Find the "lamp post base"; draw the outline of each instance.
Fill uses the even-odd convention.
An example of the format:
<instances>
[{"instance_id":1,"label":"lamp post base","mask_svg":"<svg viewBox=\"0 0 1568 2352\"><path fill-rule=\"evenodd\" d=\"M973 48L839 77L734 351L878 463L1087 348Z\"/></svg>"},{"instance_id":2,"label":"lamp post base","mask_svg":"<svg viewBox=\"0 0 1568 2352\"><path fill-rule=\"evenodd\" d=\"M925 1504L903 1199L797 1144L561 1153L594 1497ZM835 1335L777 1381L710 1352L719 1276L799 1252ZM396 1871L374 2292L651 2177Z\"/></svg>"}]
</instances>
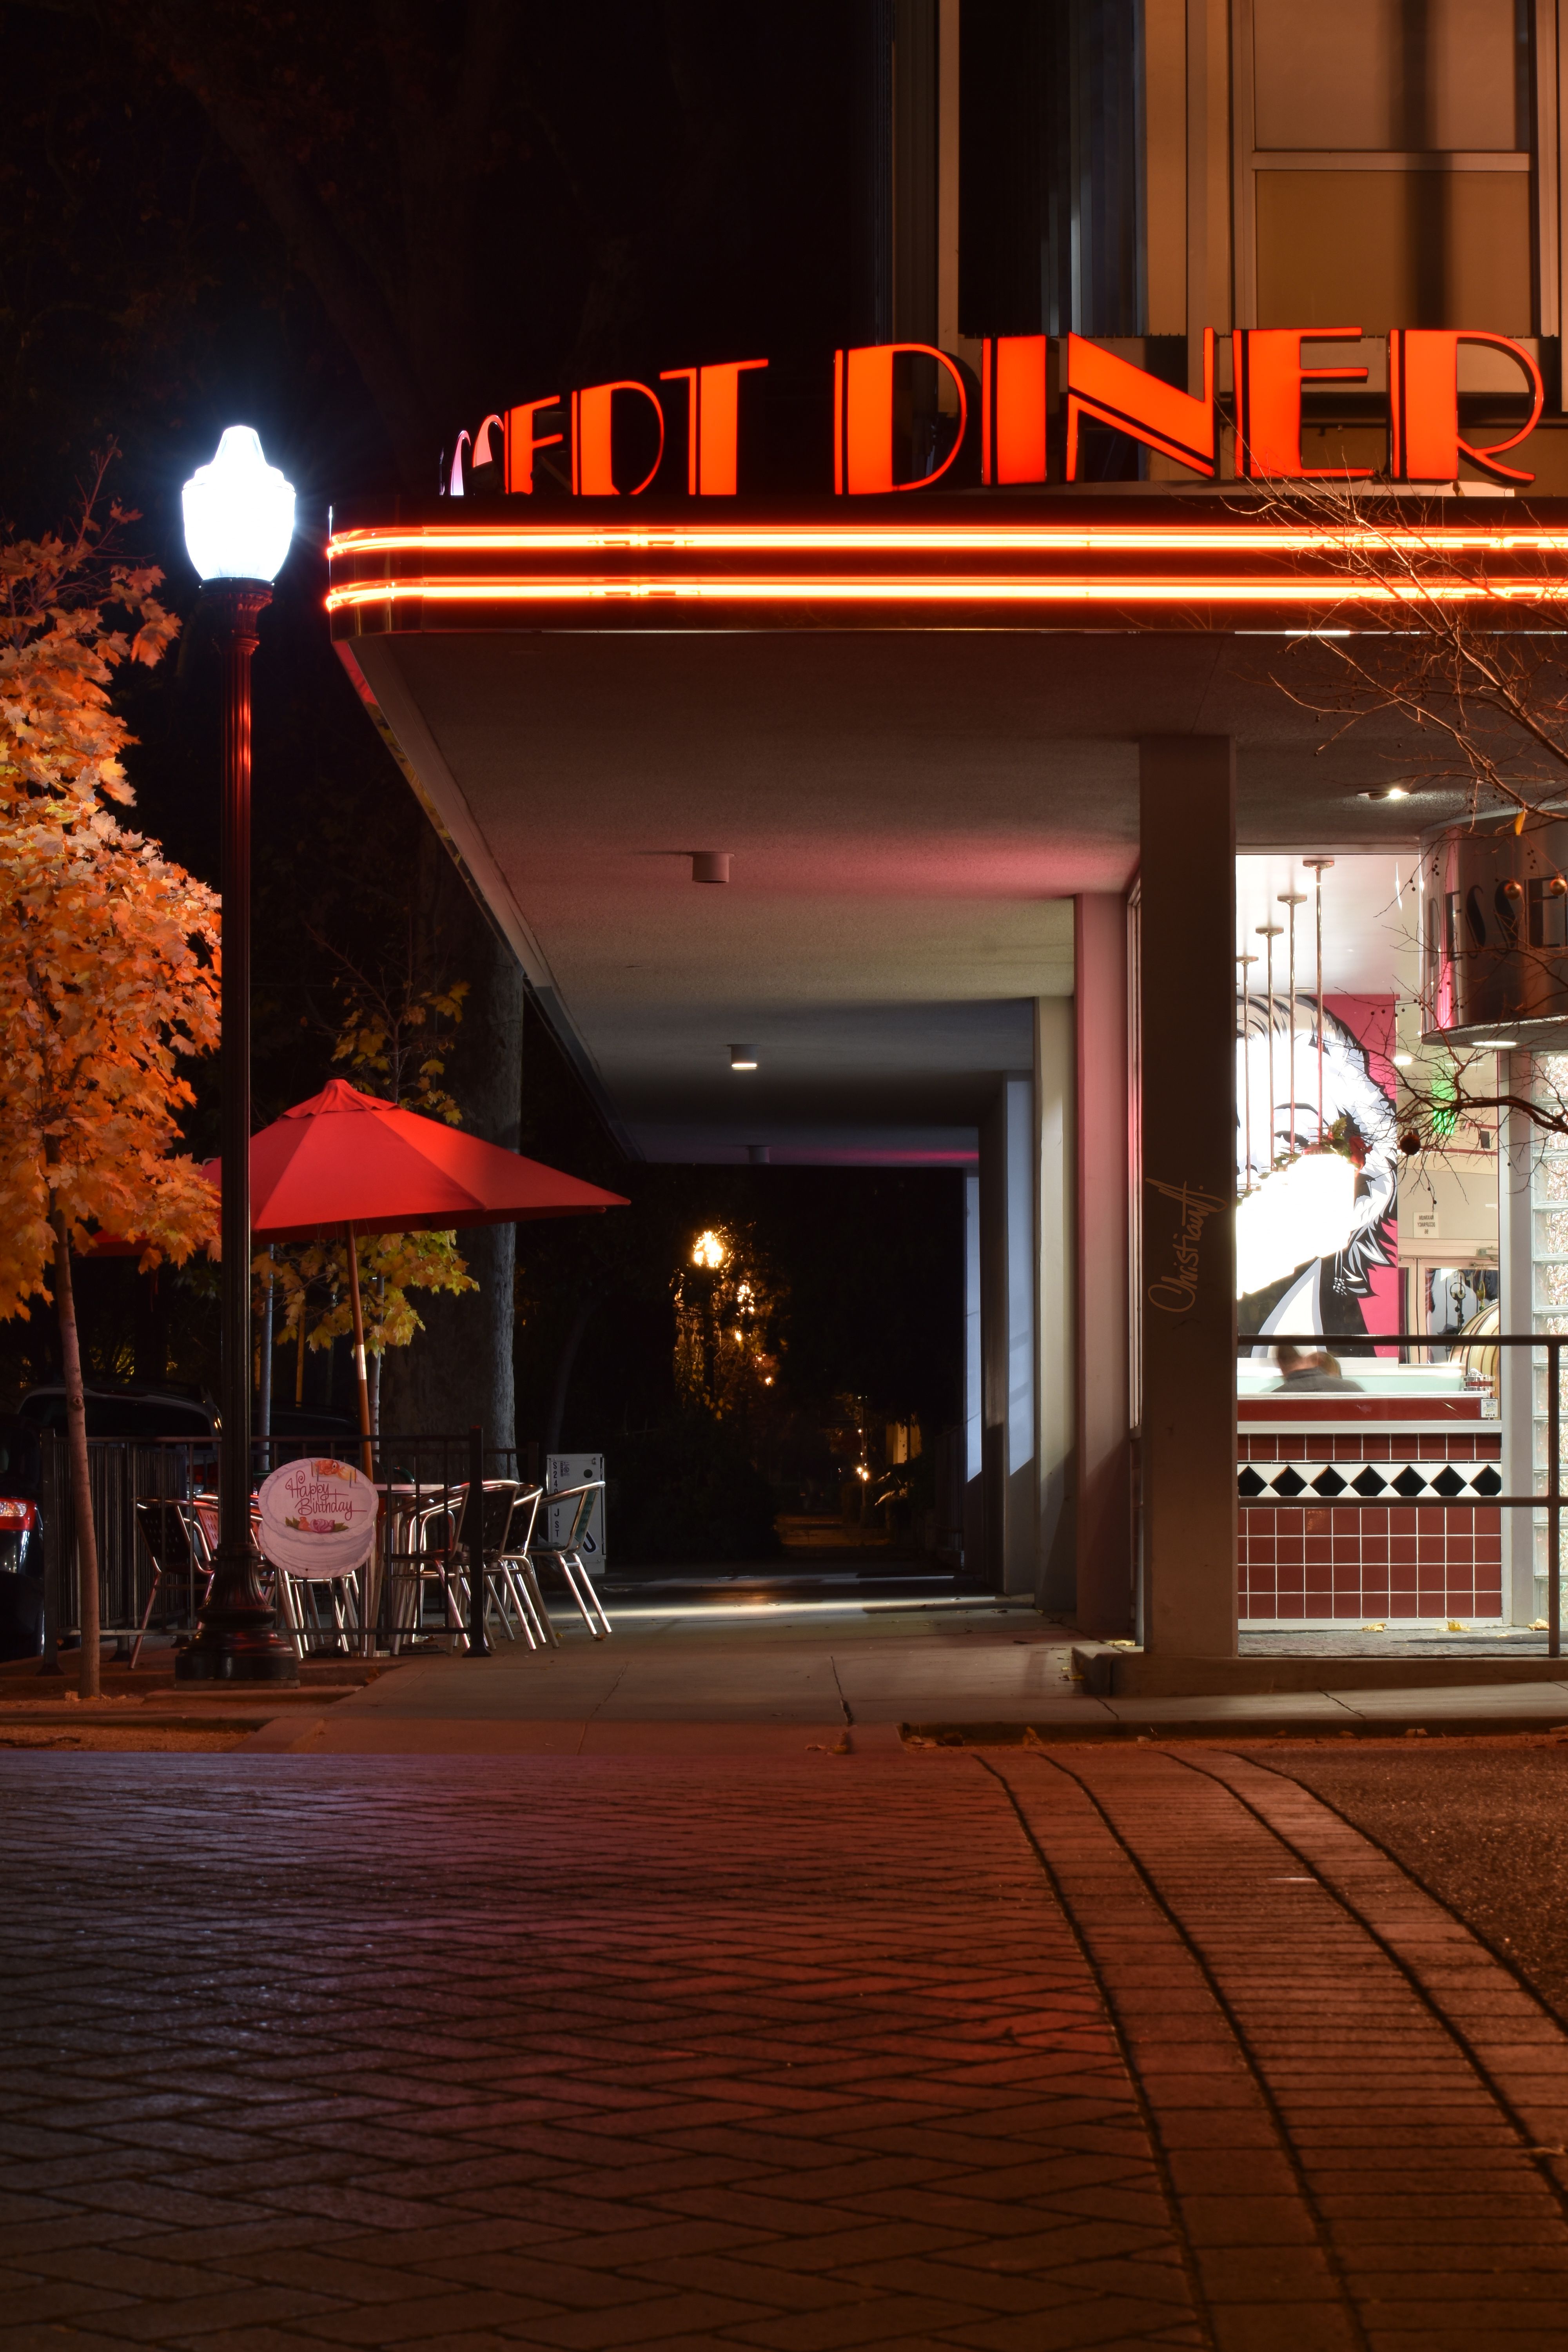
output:
<instances>
[{"instance_id":1,"label":"lamp post base","mask_svg":"<svg viewBox=\"0 0 1568 2352\"><path fill-rule=\"evenodd\" d=\"M274 1611L262 1594L258 1580L260 1557L249 1548L231 1552L220 1543L213 1579L195 1638L188 1648L175 1654L175 1682L213 1682L299 1685L299 1660L292 1644L277 1634Z\"/></svg>"}]
</instances>

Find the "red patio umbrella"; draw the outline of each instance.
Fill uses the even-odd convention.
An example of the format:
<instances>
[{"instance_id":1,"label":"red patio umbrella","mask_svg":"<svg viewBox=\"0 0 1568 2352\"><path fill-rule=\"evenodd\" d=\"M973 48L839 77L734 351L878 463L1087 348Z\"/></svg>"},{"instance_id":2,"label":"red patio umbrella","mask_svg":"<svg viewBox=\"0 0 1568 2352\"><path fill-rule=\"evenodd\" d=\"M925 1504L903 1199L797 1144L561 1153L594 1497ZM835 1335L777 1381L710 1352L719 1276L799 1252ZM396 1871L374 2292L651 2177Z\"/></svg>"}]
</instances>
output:
<instances>
[{"instance_id":1,"label":"red patio umbrella","mask_svg":"<svg viewBox=\"0 0 1568 2352\"><path fill-rule=\"evenodd\" d=\"M595 1213L628 1202L622 1197L430 1118L396 1108L339 1079L251 1138L252 1235L260 1242L342 1235L346 1239L365 1466L370 1474L370 1413L356 1241L358 1234L459 1228ZM203 1168L216 1189L220 1175L216 1159Z\"/></svg>"}]
</instances>

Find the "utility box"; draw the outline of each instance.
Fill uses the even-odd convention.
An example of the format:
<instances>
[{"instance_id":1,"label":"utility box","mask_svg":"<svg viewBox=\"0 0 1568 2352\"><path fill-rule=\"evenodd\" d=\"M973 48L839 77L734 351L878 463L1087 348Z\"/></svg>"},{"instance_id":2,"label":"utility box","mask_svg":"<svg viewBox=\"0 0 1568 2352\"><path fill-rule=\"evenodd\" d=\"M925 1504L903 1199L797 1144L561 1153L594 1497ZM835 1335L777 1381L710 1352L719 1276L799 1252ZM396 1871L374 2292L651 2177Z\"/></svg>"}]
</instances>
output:
<instances>
[{"instance_id":1,"label":"utility box","mask_svg":"<svg viewBox=\"0 0 1568 2352\"><path fill-rule=\"evenodd\" d=\"M544 1484L546 1496L585 1483L604 1480L604 1456L596 1454L547 1454ZM602 1490L595 1497L587 1529L578 1547L584 1562L591 1570L604 1565L606 1555L605 1494ZM545 1544L550 1547L564 1545L569 1536L576 1503L551 1504L547 1499L542 1507L545 1520Z\"/></svg>"}]
</instances>

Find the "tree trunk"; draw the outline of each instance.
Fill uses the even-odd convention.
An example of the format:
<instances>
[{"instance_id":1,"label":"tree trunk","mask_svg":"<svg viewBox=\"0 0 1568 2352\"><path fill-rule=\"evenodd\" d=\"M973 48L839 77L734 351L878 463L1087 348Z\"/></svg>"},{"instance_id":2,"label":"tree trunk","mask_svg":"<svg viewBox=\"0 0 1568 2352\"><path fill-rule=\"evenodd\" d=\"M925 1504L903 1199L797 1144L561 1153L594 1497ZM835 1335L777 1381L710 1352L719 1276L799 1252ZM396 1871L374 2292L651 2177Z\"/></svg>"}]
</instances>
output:
<instances>
[{"instance_id":1,"label":"tree trunk","mask_svg":"<svg viewBox=\"0 0 1568 2352\"><path fill-rule=\"evenodd\" d=\"M79 1696L85 1700L100 1696L100 1574L89 1465L84 1391L65 1213L57 1209L51 1219L56 1237L56 1293L66 1396L67 1440L76 1524L79 1591L80 1662Z\"/></svg>"}]
</instances>

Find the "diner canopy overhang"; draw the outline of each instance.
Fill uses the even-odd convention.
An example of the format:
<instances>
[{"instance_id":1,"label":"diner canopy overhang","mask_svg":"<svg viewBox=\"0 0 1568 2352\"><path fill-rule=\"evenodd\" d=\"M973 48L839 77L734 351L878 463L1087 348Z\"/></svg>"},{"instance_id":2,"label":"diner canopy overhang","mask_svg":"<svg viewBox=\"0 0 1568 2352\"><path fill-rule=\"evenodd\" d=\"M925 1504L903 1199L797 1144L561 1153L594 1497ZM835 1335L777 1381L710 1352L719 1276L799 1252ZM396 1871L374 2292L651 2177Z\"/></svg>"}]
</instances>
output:
<instances>
[{"instance_id":1,"label":"diner canopy overhang","mask_svg":"<svg viewBox=\"0 0 1568 2352\"><path fill-rule=\"evenodd\" d=\"M1331 530L1291 533L1248 518L1219 497L1154 499L981 500L866 501L779 523L574 501L564 523L454 519L343 524L331 541L331 626L353 684L526 972L539 1003L629 1150L653 1160L966 1161L1000 1076L1030 1067L1032 1000L1073 992L1073 897L1124 889L1138 860L1138 742L1152 736L1228 736L1236 746L1240 851L1407 852L1421 827L1466 805L1458 784L1394 803L1364 796L1405 772L1425 748L1392 711L1342 725L1335 666L1313 629L1398 630L1398 566L1381 587ZM1426 502L1411 513L1492 624L1568 572L1568 532L1500 498ZM692 881L697 852L729 856L727 887ZM756 1070L731 1068L736 1045L754 1047Z\"/></svg>"}]
</instances>

